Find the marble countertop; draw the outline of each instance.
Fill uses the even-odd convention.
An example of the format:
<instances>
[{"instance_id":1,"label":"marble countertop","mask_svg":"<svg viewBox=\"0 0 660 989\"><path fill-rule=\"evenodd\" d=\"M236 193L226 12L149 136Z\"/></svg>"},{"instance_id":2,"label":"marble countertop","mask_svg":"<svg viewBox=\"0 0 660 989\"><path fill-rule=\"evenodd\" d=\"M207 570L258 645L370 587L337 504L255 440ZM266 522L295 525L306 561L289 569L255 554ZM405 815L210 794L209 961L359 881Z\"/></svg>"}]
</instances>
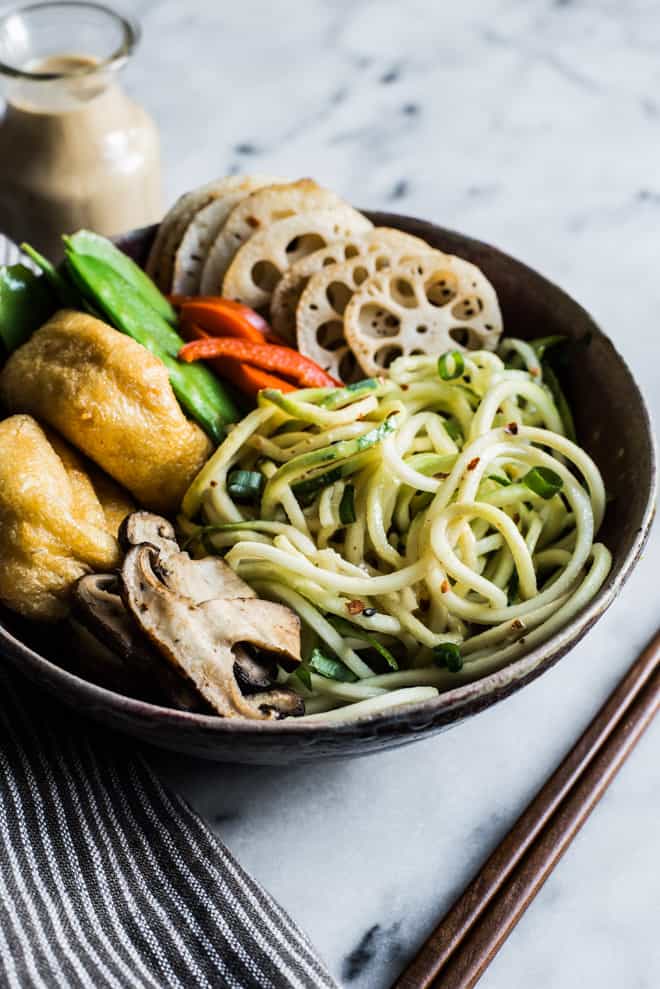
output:
<instances>
[{"instance_id":1,"label":"marble countertop","mask_svg":"<svg viewBox=\"0 0 660 989\"><path fill-rule=\"evenodd\" d=\"M144 21L144 45L127 74L127 85L152 111L162 129L167 201L186 189L227 171L259 171L295 177L309 173L360 205L422 216L495 243L560 283L594 314L626 357L660 419L660 57L660 6L644 0L463 0L458 5L429 0L244 0L239 4L142 0L130 6ZM226 767L155 753L155 767L196 807L239 858L304 927L342 984L355 989L384 989L583 728L659 622L657 577L660 549L656 532L642 562L606 617L558 667L506 702L449 732L401 750L363 760L284 770ZM660 985L660 951L657 938L660 858L659 724L645 738L484 977L483 989L585 989L648 989Z\"/></svg>"}]
</instances>

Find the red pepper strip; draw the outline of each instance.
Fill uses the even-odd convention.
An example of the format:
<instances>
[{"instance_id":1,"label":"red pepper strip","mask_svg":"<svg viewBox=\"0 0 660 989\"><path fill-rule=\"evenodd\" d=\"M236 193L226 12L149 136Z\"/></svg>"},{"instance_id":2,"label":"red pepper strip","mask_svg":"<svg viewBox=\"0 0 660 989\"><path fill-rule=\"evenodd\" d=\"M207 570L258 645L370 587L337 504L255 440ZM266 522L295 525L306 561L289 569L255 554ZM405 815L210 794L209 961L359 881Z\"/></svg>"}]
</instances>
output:
<instances>
[{"instance_id":1,"label":"red pepper strip","mask_svg":"<svg viewBox=\"0 0 660 989\"><path fill-rule=\"evenodd\" d=\"M226 335L239 336L239 333L230 333L228 329L229 323L236 325L236 316L243 316L248 324L260 332L259 338L245 334L245 339L253 339L257 342L265 341L286 347L286 342L272 331L269 324L260 314L243 304L230 299L218 296L194 296L172 295L168 297L172 305L180 309L183 319L188 315L206 328L210 335ZM218 315L221 311L225 317L224 324L216 331L215 326L219 324L222 317ZM213 316L207 315L211 309Z\"/></svg>"},{"instance_id":2,"label":"red pepper strip","mask_svg":"<svg viewBox=\"0 0 660 989\"><path fill-rule=\"evenodd\" d=\"M223 357L211 361L211 367L226 380L237 386L240 390L255 398L260 390L266 388L275 389L285 393L296 390L297 386L282 378L268 373L262 369L231 358Z\"/></svg>"},{"instance_id":3,"label":"red pepper strip","mask_svg":"<svg viewBox=\"0 0 660 989\"><path fill-rule=\"evenodd\" d=\"M267 344L259 344L237 339L215 337L198 340L185 344L179 352L179 358L188 363L198 360L221 356L232 357L263 369L286 375L302 387L334 387L340 384L310 359L289 348Z\"/></svg>"},{"instance_id":4,"label":"red pepper strip","mask_svg":"<svg viewBox=\"0 0 660 989\"><path fill-rule=\"evenodd\" d=\"M181 322L192 321L196 323L212 336L230 336L263 344L265 334L269 327L264 319L248 307L230 303L230 300L216 299L214 300L195 300L182 303L180 314Z\"/></svg>"},{"instance_id":5,"label":"red pepper strip","mask_svg":"<svg viewBox=\"0 0 660 989\"><path fill-rule=\"evenodd\" d=\"M270 388L286 392L296 390L297 386L286 380L232 358L220 357L207 362L218 376L230 382L242 391L255 398L261 389ZM209 339L209 335L199 326L192 322L187 322L181 326L182 333L188 340L198 340Z\"/></svg>"}]
</instances>

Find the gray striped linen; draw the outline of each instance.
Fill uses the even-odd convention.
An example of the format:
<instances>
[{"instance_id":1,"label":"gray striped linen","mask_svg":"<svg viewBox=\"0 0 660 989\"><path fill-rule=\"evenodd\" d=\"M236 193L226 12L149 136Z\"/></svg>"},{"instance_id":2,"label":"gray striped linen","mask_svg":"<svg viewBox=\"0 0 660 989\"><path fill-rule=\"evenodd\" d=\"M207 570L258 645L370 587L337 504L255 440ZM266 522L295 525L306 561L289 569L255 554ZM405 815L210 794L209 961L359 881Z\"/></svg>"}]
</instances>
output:
<instances>
[{"instance_id":1,"label":"gray striped linen","mask_svg":"<svg viewBox=\"0 0 660 989\"><path fill-rule=\"evenodd\" d=\"M167 793L127 741L76 718L6 671L0 670L0 833L2 844L0 875L0 984L4 987L83 987L87 989L162 989L166 987L227 987L231 989L336 989L336 985L299 928L245 871L184 801Z\"/></svg>"}]
</instances>

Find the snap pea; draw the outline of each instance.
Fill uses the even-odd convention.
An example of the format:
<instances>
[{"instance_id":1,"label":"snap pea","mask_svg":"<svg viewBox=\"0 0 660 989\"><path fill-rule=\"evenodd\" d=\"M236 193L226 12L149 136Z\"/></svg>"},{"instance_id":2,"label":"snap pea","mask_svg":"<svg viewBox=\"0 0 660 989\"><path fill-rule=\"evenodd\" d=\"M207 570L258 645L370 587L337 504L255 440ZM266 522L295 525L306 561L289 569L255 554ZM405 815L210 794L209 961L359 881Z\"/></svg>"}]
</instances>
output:
<instances>
[{"instance_id":1,"label":"snap pea","mask_svg":"<svg viewBox=\"0 0 660 989\"><path fill-rule=\"evenodd\" d=\"M53 313L57 307L57 303L50 288L43 277L37 275L23 264L0 267L0 340L9 354L24 343Z\"/></svg>"},{"instance_id":2,"label":"snap pea","mask_svg":"<svg viewBox=\"0 0 660 989\"><path fill-rule=\"evenodd\" d=\"M45 279L51 286L60 305L66 308L78 309L82 308L83 299L77 288L52 263L29 244L23 243L20 248L41 270Z\"/></svg>"},{"instance_id":3,"label":"snap pea","mask_svg":"<svg viewBox=\"0 0 660 989\"><path fill-rule=\"evenodd\" d=\"M106 238L87 230L82 229L70 236L63 237L67 252L94 258L107 264L131 286L145 302L169 323L176 326L176 314L172 306L145 272L127 255Z\"/></svg>"},{"instance_id":4,"label":"snap pea","mask_svg":"<svg viewBox=\"0 0 660 989\"><path fill-rule=\"evenodd\" d=\"M233 402L217 378L202 363L186 364L177 360L177 354L184 341L175 331L135 290L126 280L107 264L95 257L75 253L67 249L67 266L76 284L116 328L130 336L161 359L168 369L171 385L181 405L202 426L216 443L223 438L225 424L238 420L239 414Z\"/></svg>"}]
</instances>

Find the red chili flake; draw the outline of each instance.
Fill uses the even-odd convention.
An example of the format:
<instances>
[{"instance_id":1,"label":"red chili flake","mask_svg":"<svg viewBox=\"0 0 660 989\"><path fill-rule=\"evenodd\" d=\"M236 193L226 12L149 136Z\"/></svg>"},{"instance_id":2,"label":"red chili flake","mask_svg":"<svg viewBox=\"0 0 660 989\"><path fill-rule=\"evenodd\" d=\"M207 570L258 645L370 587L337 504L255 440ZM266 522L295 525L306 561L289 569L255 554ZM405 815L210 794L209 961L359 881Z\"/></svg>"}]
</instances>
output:
<instances>
[{"instance_id":1,"label":"red chili flake","mask_svg":"<svg viewBox=\"0 0 660 989\"><path fill-rule=\"evenodd\" d=\"M433 476L438 479L446 479L449 475L448 473L438 472L433 475Z\"/></svg>"},{"instance_id":2,"label":"red chili flake","mask_svg":"<svg viewBox=\"0 0 660 989\"><path fill-rule=\"evenodd\" d=\"M210 483L210 487L214 488L218 486L218 482L214 480L211 480Z\"/></svg>"},{"instance_id":3,"label":"red chili flake","mask_svg":"<svg viewBox=\"0 0 660 989\"><path fill-rule=\"evenodd\" d=\"M348 611L351 615L359 614L363 612L364 608L364 602L356 599L348 602L346 606Z\"/></svg>"},{"instance_id":4,"label":"red chili flake","mask_svg":"<svg viewBox=\"0 0 660 989\"><path fill-rule=\"evenodd\" d=\"M399 386L401 391L406 391L409 389L409 385L404 383Z\"/></svg>"},{"instance_id":5,"label":"red chili flake","mask_svg":"<svg viewBox=\"0 0 660 989\"><path fill-rule=\"evenodd\" d=\"M442 594L446 593L450 590L450 586L448 580L446 579L442 581L441 588L440 587Z\"/></svg>"},{"instance_id":6,"label":"red chili flake","mask_svg":"<svg viewBox=\"0 0 660 989\"><path fill-rule=\"evenodd\" d=\"M526 628L524 622L519 619L516 619L512 622L511 627L514 630L518 630Z\"/></svg>"},{"instance_id":7,"label":"red chili flake","mask_svg":"<svg viewBox=\"0 0 660 989\"><path fill-rule=\"evenodd\" d=\"M467 468L468 471L472 471L476 468L479 463L480 459L479 457L475 457L468 463Z\"/></svg>"},{"instance_id":8,"label":"red chili flake","mask_svg":"<svg viewBox=\"0 0 660 989\"><path fill-rule=\"evenodd\" d=\"M518 435L518 425L515 421L507 424L505 428L506 432L512 435Z\"/></svg>"},{"instance_id":9,"label":"red chili flake","mask_svg":"<svg viewBox=\"0 0 660 989\"><path fill-rule=\"evenodd\" d=\"M540 372L538 368L537 367L534 367L530 368L530 374L534 377L538 377Z\"/></svg>"}]
</instances>

